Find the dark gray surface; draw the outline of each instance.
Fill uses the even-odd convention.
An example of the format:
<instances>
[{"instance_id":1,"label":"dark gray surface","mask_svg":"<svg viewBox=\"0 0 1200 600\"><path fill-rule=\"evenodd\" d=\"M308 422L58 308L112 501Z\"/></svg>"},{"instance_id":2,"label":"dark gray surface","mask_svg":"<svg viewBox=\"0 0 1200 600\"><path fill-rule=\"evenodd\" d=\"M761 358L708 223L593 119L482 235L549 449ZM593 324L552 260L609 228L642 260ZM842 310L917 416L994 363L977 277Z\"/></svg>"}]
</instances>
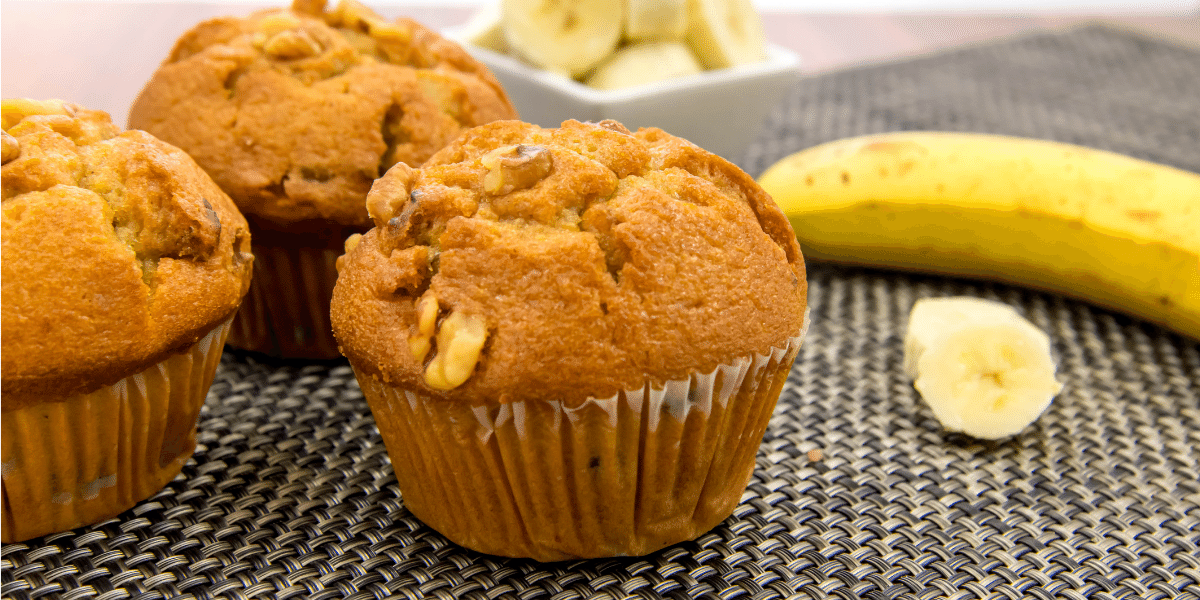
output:
<instances>
[{"instance_id":1,"label":"dark gray surface","mask_svg":"<svg viewBox=\"0 0 1200 600\"><path fill-rule=\"evenodd\" d=\"M376 427L345 363L268 363L227 351L199 424L200 446L180 477L155 496L108 523L3 548L4 598L453 598L795 598L884 599L1151 598L1200 599L1200 344L1144 323L1059 297L1006 286L868 270L810 267L811 330L761 446L757 470L734 516L700 539L644 557L547 565L485 556L458 548L413 518L405 509ZM788 152L839 137L895 129L960 129L1042 137L1097 146L1200 171L1200 54L1101 27L1038 35L897 64L853 70L802 81L782 105L744 164L754 174ZM1065 388L1046 414L1022 435L987 445L943 432L901 372L903 327L912 303L921 296L974 294L1010 302L1051 335ZM813 464L805 455L821 449L825 459Z\"/></svg>"},{"instance_id":2,"label":"dark gray surface","mask_svg":"<svg viewBox=\"0 0 1200 600\"><path fill-rule=\"evenodd\" d=\"M756 177L777 159L795 151L838 138L895 130L972 131L1050 139L1096 147L1200 172L1200 52L1118 29L1097 25L1060 33L1042 33L984 45L970 46L914 60L854 69L805 79L767 119L764 130L739 165Z\"/></svg>"}]
</instances>

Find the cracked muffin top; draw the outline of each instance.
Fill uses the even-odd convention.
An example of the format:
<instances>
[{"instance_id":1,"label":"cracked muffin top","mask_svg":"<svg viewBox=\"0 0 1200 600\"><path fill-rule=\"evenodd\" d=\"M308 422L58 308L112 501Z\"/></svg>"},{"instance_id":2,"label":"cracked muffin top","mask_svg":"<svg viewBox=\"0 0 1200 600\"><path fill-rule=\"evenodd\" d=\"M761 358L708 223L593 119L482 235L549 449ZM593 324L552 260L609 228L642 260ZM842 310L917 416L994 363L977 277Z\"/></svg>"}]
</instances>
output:
<instances>
[{"instance_id":1,"label":"cracked muffin top","mask_svg":"<svg viewBox=\"0 0 1200 600\"><path fill-rule=\"evenodd\" d=\"M297 1L290 10L265 10L244 18L219 18L204 22L184 34L133 104L129 118L130 128L142 129L187 151L236 202L252 223L287 225L303 221L322 221L363 228L370 224L362 202L373 181L397 162L418 166L469 127L517 116L505 93L487 68L454 43L407 18L388 22L353 0L344 0L333 10L325 12L325 1Z\"/></svg>"},{"instance_id":2,"label":"cracked muffin top","mask_svg":"<svg viewBox=\"0 0 1200 600\"><path fill-rule=\"evenodd\" d=\"M476 127L433 156L419 171L399 163L374 185L366 200L375 228L347 240L332 304L333 328L342 350L360 374L445 399L482 402L540 399L576 403L655 381L684 378L783 343L802 329L807 289L803 259L791 226L771 198L746 173L719 157L655 128L632 133L614 120L596 124L567 121L558 129L545 129L513 120Z\"/></svg>"},{"instance_id":3,"label":"cracked muffin top","mask_svg":"<svg viewBox=\"0 0 1200 600\"><path fill-rule=\"evenodd\" d=\"M129 376L190 345L234 313L249 285L252 261L247 223L230 199L187 154L141 131L119 132L107 114L59 101L3 100L2 293L2 373L5 410L50 397L84 393Z\"/></svg>"}]
</instances>

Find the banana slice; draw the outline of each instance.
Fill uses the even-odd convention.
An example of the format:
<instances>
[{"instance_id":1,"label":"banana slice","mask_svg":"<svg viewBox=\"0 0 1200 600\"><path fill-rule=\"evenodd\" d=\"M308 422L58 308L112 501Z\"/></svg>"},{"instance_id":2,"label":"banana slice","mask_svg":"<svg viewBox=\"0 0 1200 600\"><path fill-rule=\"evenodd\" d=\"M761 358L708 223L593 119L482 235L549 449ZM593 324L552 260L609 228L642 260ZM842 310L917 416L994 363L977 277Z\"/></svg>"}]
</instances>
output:
<instances>
[{"instance_id":1,"label":"banana slice","mask_svg":"<svg viewBox=\"0 0 1200 600\"><path fill-rule=\"evenodd\" d=\"M716 69L759 62L767 60L765 36L761 19L750 0L687 0L689 22L686 40L706 69Z\"/></svg>"},{"instance_id":2,"label":"banana slice","mask_svg":"<svg viewBox=\"0 0 1200 600\"><path fill-rule=\"evenodd\" d=\"M592 69L613 51L620 40L623 20L623 0L502 0L501 6L504 34L509 47L516 53L538 67L573 77L580 77Z\"/></svg>"},{"instance_id":3,"label":"banana slice","mask_svg":"<svg viewBox=\"0 0 1200 600\"><path fill-rule=\"evenodd\" d=\"M459 35L462 40L472 45L501 53L508 53L508 45L505 39L500 4L498 0L486 3L477 10L462 28Z\"/></svg>"},{"instance_id":4,"label":"banana slice","mask_svg":"<svg viewBox=\"0 0 1200 600\"><path fill-rule=\"evenodd\" d=\"M918 300L911 310L905 341L904 369L909 378L916 379L918 375L918 362L925 351L934 346L938 338L953 330L972 324L984 324L1006 322L1015 322L1033 329L1032 335L1044 335L1041 331L1020 316L1014 308L1007 304L974 297L957 297L929 298Z\"/></svg>"},{"instance_id":5,"label":"banana slice","mask_svg":"<svg viewBox=\"0 0 1200 600\"><path fill-rule=\"evenodd\" d=\"M587 85L600 89L619 89L701 72L702 68L692 52L681 42L648 42L628 46L618 51L598 67L594 74L585 81Z\"/></svg>"},{"instance_id":6,"label":"banana slice","mask_svg":"<svg viewBox=\"0 0 1200 600\"><path fill-rule=\"evenodd\" d=\"M626 39L631 41L682 40L687 30L687 0L625 0L625 18L624 35Z\"/></svg>"},{"instance_id":7,"label":"banana slice","mask_svg":"<svg viewBox=\"0 0 1200 600\"><path fill-rule=\"evenodd\" d=\"M905 371L913 378L915 387L947 430L962 432L980 439L998 439L1017 434L1040 416L1063 387L1057 380L1048 336L1007 305L980 299L963 297L919 300L911 313L905 343Z\"/></svg>"}]
</instances>

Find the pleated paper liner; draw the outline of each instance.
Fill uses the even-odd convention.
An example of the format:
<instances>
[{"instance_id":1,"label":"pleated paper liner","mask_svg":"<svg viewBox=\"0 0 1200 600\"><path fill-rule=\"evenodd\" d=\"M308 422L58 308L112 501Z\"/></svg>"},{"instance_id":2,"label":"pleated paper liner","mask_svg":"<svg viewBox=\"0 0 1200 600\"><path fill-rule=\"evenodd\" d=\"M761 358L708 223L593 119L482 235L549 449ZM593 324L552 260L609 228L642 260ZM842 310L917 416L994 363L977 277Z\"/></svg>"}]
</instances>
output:
<instances>
[{"instance_id":1,"label":"pleated paper liner","mask_svg":"<svg viewBox=\"0 0 1200 600\"><path fill-rule=\"evenodd\" d=\"M694 373L687 379L668 381L662 388L648 384L605 398L592 398L573 408L554 401L526 401L486 406L440 401L366 377L358 379L386 444L405 504L413 514L457 544L485 553L550 561L609 556L642 555L703 534L730 515L746 488L765 429L803 339L803 332L781 346L740 358L704 374Z\"/></svg>"},{"instance_id":2,"label":"pleated paper liner","mask_svg":"<svg viewBox=\"0 0 1200 600\"><path fill-rule=\"evenodd\" d=\"M196 421L214 376L231 323L226 320L190 348L109 386L61 401L49 401L3 413L2 433L3 497L3 542L10 543L92 524L117 515L160 490L179 473L194 450Z\"/></svg>"},{"instance_id":3,"label":"pleated paper liner","mask_svg":"<svg viewBox=\"0 0 1200 600\"><path fill-rule=\"evenodd\" d=\"M330 303L334 286L337 280L336 260L343 253L337 249L254 245L253 250L255 260L253 277L250 288L235 318L228 342L233 346L278 357L317 359L340 358L330 319Z\"/></svg>"}]
</instances>

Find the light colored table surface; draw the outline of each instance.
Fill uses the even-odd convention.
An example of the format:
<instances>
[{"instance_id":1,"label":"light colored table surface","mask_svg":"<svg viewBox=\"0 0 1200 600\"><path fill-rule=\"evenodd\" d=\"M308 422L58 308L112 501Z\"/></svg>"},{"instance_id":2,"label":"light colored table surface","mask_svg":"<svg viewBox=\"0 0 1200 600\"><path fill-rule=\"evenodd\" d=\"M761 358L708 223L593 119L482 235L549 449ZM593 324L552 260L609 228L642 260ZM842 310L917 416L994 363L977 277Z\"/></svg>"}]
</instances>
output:
<instances>
[{"instance_id":1,"label":"light colored table surface","mask_svg":"<svg viewBox=\"0 0 1200 600\"><path fill-rule=\"evenodd\" d=\"M3 97L61 98L110 112L121 125L134 97L182 32L201 20L217 16L242 14L278 4L137 2L88 2L57 0L4 0L0 7L0 83ZM1139 30L1200 48L1200 16L1071 16L865 14L812 14L796 12L771 12L763 15L769 40L799 52L804 72L814 74L867 62L899 59L949 47L1041 30L1070 27L1097 20ZM465 22L473 10L467 8L386 5L378 11L386 17L409 16L437 30Z\"/></svg>"}]
</instances>

